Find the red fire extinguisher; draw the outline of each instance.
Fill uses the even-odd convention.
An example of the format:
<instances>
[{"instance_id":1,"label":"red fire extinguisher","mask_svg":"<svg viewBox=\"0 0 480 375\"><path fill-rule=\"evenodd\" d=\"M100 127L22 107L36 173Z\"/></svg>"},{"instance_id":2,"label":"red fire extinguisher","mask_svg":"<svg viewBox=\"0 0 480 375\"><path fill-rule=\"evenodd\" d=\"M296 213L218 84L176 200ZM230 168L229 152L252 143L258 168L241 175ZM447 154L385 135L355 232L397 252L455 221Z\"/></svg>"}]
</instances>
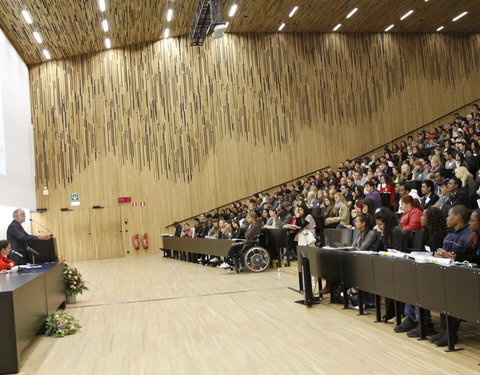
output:
<instances>
[{"instance_id":1,"label":"red fire extinguisher","mask_svg":"<svg viewBox=\"0 0 480 375\"><path fill-rule=\"evenodd\" d=\"M137 234L135 235L134 235L132 239L133 243L135 249L139 249L140 247L140 242L139 235Z\"/></svg>"},{"instance_id":2,"label":"red fire extinguisher","mask_svg":"<svg viewBox=\"0 0 480 375\"><path fill-rule=\"evenodd\" d=\"M149 246L148 241L148 235L146 234L145 233L142 237L142 244L144 249L148 249Z\"/></svg>"}]
</instances>

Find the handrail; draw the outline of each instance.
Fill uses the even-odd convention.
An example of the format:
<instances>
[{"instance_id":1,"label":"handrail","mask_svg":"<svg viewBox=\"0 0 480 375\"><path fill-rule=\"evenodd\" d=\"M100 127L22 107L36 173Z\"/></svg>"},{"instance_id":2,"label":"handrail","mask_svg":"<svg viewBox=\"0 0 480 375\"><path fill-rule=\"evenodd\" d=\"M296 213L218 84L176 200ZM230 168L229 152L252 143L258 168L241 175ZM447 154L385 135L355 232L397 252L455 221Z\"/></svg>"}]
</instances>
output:
<instances>
[{"instance_id":1,"label":"handrail","mask_svg":"<svg viewBox=\"0 0 480 375\"><path fill-rule=\"evenodd\" d=\"M312 172L307 173L295 178L288 180L287 181L262 190L256 193L251 194L245 197L237 199L231 202L227 203L206 211L204 211L199 214L192 216L188 218L177 221L178 222L184 222L192 219L199 216L201 214L205 213L228 206L236 202L244 200L258 194L269 191L281 186L298 180L316 173L330 168L330 165L319 169L316 169ZM171 227L174 223L165 226L165 228Z\"/></svg>"},{"instance_id":2,"label":"handrail","mask_svg":"<svg viewBox=\"0 0 480 375\"><path fill-rule=\"evenodd\" d=\"M480 97L451 111L441 116L406 133L380 146L376 147L369 151L363 154L351 159L353 160L367 156L372 153L390 144L397 142L403 138L408 136L440 120L445 117L450 115L458 111L463 108L474 104L480 100ZM311 175L315 173L326 169L330 169L330 165L326 167L322 168L295 178L274 186L249 195L245 197L237 199L233 201L217 207L210 210L205 211L201 213L179 221L177 222L184 222L192 219L199 216L200 214L222 208L232 204L238 201L241 201L251 197L257 194L268 191L289 183ZM165 228L170 228L173 224L165 226Z\"/></svg>"}]
</instances>

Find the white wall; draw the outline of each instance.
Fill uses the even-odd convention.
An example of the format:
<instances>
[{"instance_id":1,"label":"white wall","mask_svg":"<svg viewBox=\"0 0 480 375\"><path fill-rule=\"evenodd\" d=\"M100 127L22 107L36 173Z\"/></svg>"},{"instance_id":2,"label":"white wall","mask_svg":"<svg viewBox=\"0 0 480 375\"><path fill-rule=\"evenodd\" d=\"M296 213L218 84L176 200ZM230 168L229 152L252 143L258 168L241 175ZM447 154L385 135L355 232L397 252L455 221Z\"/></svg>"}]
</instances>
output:
<instances>
[{"instance_id":1,"label":"white wall","mask_svg":"<svg viewBox=\"0 0 480 375\"><path fill-rule=\"evenodd\" d=\"M27 210L36 208L35 187L35 176L33 138L33 128L31 122L29 82L29 73L27 67L0 29L0 239L5 238L6 227L12 219L12 211L16 208L21 207ZM2 139L5 149L5 174L2 174Z\"/></svg>"}]
</instances>

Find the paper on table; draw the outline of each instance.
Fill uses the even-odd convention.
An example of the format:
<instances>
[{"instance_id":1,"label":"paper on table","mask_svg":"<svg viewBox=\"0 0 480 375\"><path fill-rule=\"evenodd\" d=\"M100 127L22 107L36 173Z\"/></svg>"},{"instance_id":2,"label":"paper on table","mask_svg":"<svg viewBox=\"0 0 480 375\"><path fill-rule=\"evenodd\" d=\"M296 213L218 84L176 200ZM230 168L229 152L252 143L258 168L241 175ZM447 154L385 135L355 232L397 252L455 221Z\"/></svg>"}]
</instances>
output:
<instances>
[{"instance_id":1,"label":"paper on table","mask_svg":"<svg viewBox=\"0 0 480 375\"><path fill-rule=\"evenodd\" d=\"M427 252L431 252L431 248L429 246L425 245L425 249Z\"/></svg>"},{"instance_id":2,"label":"paper on table","mask_svg":"<svg viewBox=\"0 0 480 375\"><path fill-rule=\"evenodd\" d=\"M397 258L401 258L405 259L408 258L408 254L400 252L392 252L390 251L386 252L382 251L378 253L381 256L383 256Z\"/></svg>"},{"instance_id":3,"label":"paper on table","mask_svg":"<svg viewBox=\"0 0 480 375\"><path fill-rule=\"evenodd\" d=\"M431 258L431 262L435 264L437 264L442 266L449 267L453 265L454 264L454 260L453 259L443 258Z\"/></svg>"}]
</instances>

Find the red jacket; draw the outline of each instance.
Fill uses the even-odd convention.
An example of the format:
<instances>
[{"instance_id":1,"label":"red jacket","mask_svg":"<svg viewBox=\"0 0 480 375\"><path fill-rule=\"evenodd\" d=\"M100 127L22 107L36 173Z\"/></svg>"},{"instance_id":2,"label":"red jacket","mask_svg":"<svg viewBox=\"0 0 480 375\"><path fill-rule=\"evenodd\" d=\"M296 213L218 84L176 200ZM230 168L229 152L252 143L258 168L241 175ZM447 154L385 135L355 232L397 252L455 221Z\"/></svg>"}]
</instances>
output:
<instances>
[{"instance_id":1,"label":"red jacket","mask_svg":"<svg viewBox=\"0 0 480 375\"><path fill-rule=\"evenodd\" d=\"M380 193L385 193L389 192L390 194L390 199L389 203L391 207L392 206L394 205L396 195L395 194L395 189L393 185L389 184L387 184L385 188L383 187L382 186L379 190Z\"/></svg>"},{"instance_id":2,"label":"red jacket","mask_svg":"<svg viewBox=\"0 0 480 375\"><path fill-rule=\"evenodd\" d=\"M9 270L13 267L15 266L15 262L5 257L0 255L0 270Z\"/></svg>"},{"instance_id":3,"label":"red jacket","mask_svg":"<svg viewBox=\"0 0 480 375\"><path fill-rule=\"evenodd\" d=\"M422 230L421 221L422 211L421 209L417 207L413 207L409 212L404 214L402 217L400 221L400 226L402 230L409 230L413 231Z\"/></svg>"}]
</instances>

